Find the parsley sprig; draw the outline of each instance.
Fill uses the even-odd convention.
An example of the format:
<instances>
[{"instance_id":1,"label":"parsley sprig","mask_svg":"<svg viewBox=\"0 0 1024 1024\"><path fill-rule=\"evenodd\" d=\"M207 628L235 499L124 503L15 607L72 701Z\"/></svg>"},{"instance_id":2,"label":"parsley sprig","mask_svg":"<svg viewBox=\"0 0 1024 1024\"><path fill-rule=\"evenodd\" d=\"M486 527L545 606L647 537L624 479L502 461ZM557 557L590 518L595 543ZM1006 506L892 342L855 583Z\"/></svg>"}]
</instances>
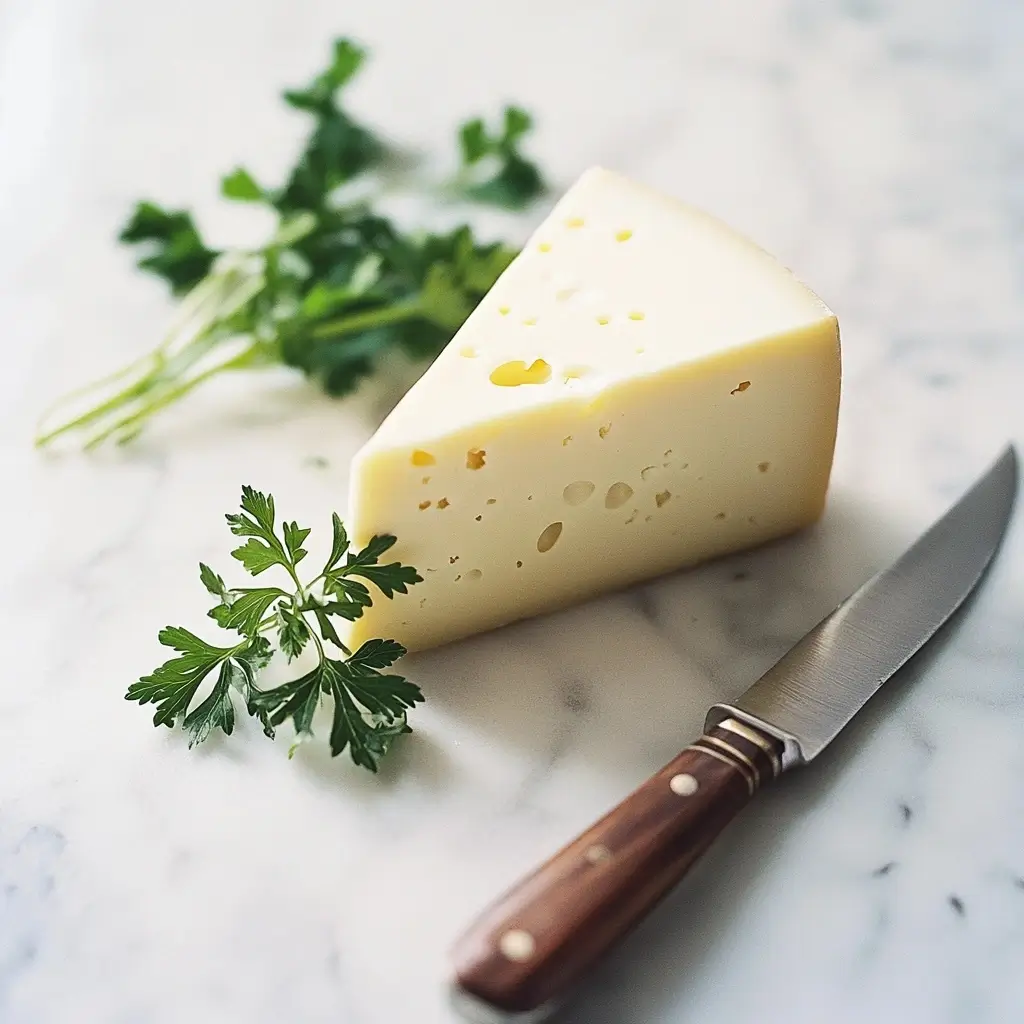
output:
<instances>
[{"instance_id":1,"label":"parsley sprig","mask_svg":"<svg viewBox=\"0 0 1024 1024\"><path fill-rule=\"evenodd\" d=\"M470 196L480 201L493 203L515 209L526 205L544 189L543 181L536 166L519 152L520 141L533 128L532 119L527 112L516 106L506 106L501 131L490 133L483 119L478 118L468 121L461 126L459 136L463 167L460 178L463 187Z\"/></svg>"},{"instance_id":2,"label":"parsley sprig","mask_svg":"<svg viewBox=\"0 0 1024 1024\"><path fill-rule=\"evenodd\" d=\"M336 39L329 65L304 88L284 91L284 102L312 120L312 127L293 167L279 185L269 185L241 166L221 178L221 193L227 200L264 206L277 217L277 228L263 248L220 252L208 246L188 211L165 208L152 201L139 202L119 239L141 251L138 266L162 278L181 301L176 320L158 348L118 372L62 399L43 419L36 441L43 446L68 433L80 436L87 447L133 439L151 417L220 374L284 363L301 371L334 397L347 394L378 369L385 354L396 350L414 359L433 358L444 346L517 253L502 243L480 244L466 225L442 234L406 232L378 212L366 196L381 192L381 175L393 151L378 134L358 122L340 105L344 90L365 63L367 53L352 40ZM520 148L532 122L522 109L507 107L502 130L492 136L479 118L466 122L459 130L461 169L454 179L457 193L471 199L519 209L545 191L542 176Z\"/></svg>"},{"instance_id":3,"label":"parsley sprig","mask_svg":"<svg viewBox=\"0 0 1024 1024\"><path fill-rule=\"evenodd\" d=\"M324 700L334 703L329 741L332 757L348 749L353 762L374 772L397 736L410 732L405 712L423 699L420 689L400 675L382 673L406 653L404 646L391 639L371 639L353 652L341 641L333 620L355 621L372 603L371 586L389 600L422 580L413 568L396 562L381 564L380 559L396 542L393 536L374 536L364 549L353 553L342 520L334 513L331 552L319 575L304 584L297 568L308 554L303 546L311 530L287 520L277 527L274 497L247 486L242 489L241 512L225 516L232 533L247 540L231 553L254 578L276 566L287 578L288 586L230 587L212 568L200 562L200 581L217 602L208 613L223 629L236 633L240 639L226 646L214 646L183 627L171 626L161 630L158 641L178 654L128 688L126 699L156 705L154 725L183 726L191 746L205 741L216 728L230 735L234 728L237 703L259 720L266 735L273 738L277 727L290 720L299 742L311 738L314 714ZM295 679L265 690L256 685L259 673L270 662L274 649L269 634L289 663L312 645L316 658L314 666ZM209 693L196 703L201 685L215 672L217 676ZM343 657L328 655L328 647L335 648Z\"/></svg>"}]
</instances>

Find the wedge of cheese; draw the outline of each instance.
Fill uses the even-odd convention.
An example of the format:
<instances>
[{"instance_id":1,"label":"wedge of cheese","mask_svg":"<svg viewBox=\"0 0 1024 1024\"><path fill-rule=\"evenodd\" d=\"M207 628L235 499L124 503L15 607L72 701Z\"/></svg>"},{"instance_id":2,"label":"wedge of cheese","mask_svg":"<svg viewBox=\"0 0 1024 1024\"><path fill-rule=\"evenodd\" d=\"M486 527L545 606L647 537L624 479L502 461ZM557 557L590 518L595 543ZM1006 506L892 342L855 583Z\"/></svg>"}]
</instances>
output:
<instances>
[{"instance_id":1,"label":"wedge of cheese","mask_svg":"<svg viewBox=\"0 0 1024 1024\"><path fill-rule=\"evenodd\" d=\"M378 599L353 629L351 640L391 636L414 650L441 644L790 533L814 521L822 512L833 456L840 388L840 353L837 318L815 295L772 257L713 218L604 169L591 169L566 194L451 342L353 460L349 528L357 544L385 531L399 537L393 555L417 568L426 581L393 601Z\"/></svg>"}]
</instances>

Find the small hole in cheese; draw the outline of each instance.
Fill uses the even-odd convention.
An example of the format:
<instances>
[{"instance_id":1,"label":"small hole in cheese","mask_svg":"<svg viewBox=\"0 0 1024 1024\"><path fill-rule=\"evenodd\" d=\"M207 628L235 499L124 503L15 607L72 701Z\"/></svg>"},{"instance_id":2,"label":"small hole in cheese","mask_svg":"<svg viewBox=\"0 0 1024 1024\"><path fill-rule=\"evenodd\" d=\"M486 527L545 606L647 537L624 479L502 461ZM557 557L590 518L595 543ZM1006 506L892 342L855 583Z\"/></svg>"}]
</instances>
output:
<instances>
[{"instance_id":1,"label":"small hole in cheese","mask_svg":"<svg viewBox=\"0 0 1024 1024\"><path fill-rule=\"evenodd\" d=\"M608 509L617 509L624 505L632 496L634 492L631 486L624 482L619 481L611 485L606 493L605 500L605 507Z\"/></svg>"},{"instance_id":2,"label":"small hole in cheese","mask_svg":"<svg viewBox=\"0 0 1024 1024\"><path fill-rule=\"evenodd\" d=\"M649 479L652 474L656 471L657 467L652 465L644 467L641 471L641 479L645 481Z\"/></svg>"},{"instance_id":3,"label":"small hole in cheese","mask_svg":"<svg viewBox=\"0 0 1024 1024\"><path fill-rule=\"evenodd\" d=\"M450 564L454 564L457 560L458 561L460 556L450 556L449 561Z\"/></svg>"},{"instance_id":4,"label":"small hole in cheese","mask_svg":"<svg viewBox=\"0 0 1024 1024\"><path fill-rule=\"evenodd\" d=\"M466 468L472 470L478 470L484 467L485 463L486 450L478 449L474 448L469 450L466 457Z\"/></svg>"},{"instance_id":5,"label":"small hole in cheese","mask_svg":"<svg viewBox=\"0 0 1024 1024\"><path fill-rule=\"evenodd\" d=\"M730 393L734 395L745 391L751 386L751 382L748 380L739 383Z\"/></svg>"},{"instance_id":6,"label":"small hole in cheese","mask_svg":"<svg viewBox=\"0 0 1024 1024\"><path fill-rule=\"evenodd\" d=\"M562 443L563 447L567 445L573 441L572 435L569 435L563 438Z\"/></svg>"},{"instance_id":7,"label":"small hole in cheese","mask_svg":"<svg viewBox=\"0 0 1024 1024\"><path fill-rule=\"evenodd\" d=\"M770 467L770 462L765 461L758 464L758 470L762 473L767 473Z\"/></svg>"},{"instance_id":8,"label":"small hole in cheese","mask_svg":"<svg viewBox=\"0 0 1024 1024\"><path fill-rule=\"evenodd\" d=\"M495 504L498 500L495 498L488 498L486 504L491 505Z\"/></svg>"},{"instance_id":9,"label":"small hole in cheese","mask_svg":"<svg viewBox=\"0 0 1024 1024\"><path fill-rule=\"evenodd\" d=\"M598 432L601 439L605 438L611 430L612 424L609 423L600 427Z\"/></svg>"},{"instance_id":10,"label":"small hole in cheese","mask_svg":"<svg viewBox=\"0 0 1024 1024\"><path fill-rule=\"evenodd\" d=\"M482 515L478 515L475 517L475 521L479 522L482 521Z\"/></svg>"},{"instance_id":11,"label":"small hole in cheese","mask_svg":"<svg viewBox=\"0 0 1024 1024\"><path fill-rule=\"evenodd\" d=\"M450 504L449 500L445 497L442 497L437 503L437 509L443 509L447 508Z\"/></svg>"},{"instance_id":12,"label":"small hole in cheese","mask_svg":"<svg viewBox=\"0 0 1024 1024\"><path fill-rule=\"evenodd\" d=\"M726 512L719 512L714 516L715 520L721 521L726 519Z\"/></svg>"},{"instance_id":13,"label":"small hole in cheese","mask_svg":"<svg viewBox=\"0 0 1024 1024\"><path fill-rule=\"evenodd\" d=\"M590 481L576 481L566 486L563 491L563 498L566 503L571 506L577 506L582 504L589 499L595 490L595 484Z\"/></svg>"},{"instance_id":14,"label":"small hole in cheese","mask_svg":"<svg viewBox=\"0 0 1024 1024\"><path fill-rule=\"evenodd\" d=\"M657 507L662 507L672 497L671 492L666 490L656 494L655 499Z\"/></svg>"},{"instance_id":15,"label":"small hole in cheese","mask_svg":"<svg viewBox=\"0 0 1024 1024\"><path fill-rule=\"evenodd\" d=\"M474 582L482 579L483 573L481 569L472 569L465 574L465 580Z\"/></svg>"},{"instance_id":16,"label":"small hole in cheese","mask_svg":"<svg viewBox=\"0 0 1024 1024\"><path fill-rule=\"evenodd\" d=\"M537 544L537 549L539 553L544 553L552 549L562 533L563 527L563 522L555 522L550 524L543 530L538 539Z\"/></svg>"},{"instance_id":17,"label":"small hole in cheese","mask_svg":"<svg viewBox=\"0 0 1024 1024\"><path fill-rule=\"evenodd\" d=\"M429 499L424 501L420 502L418 506L420 510L424 510L429 509L432 503Z\"/></svg>"},{"instance_id":18,"label":"small hole in cheese","mask_svg":"<svg viewBox=\"0 0 1024 1024\"><path fill-rule=\"evenodd\" d=\"M517 560L516 565L517 568L521 568L523 567L523 563L521 560Z\"/></svg>"},{"instance_id":19,"label":"small hole in cheese","mask_svg":"<svg viewBox=\"0 0 1024 1024\"><path fill-rule=\"evenodd\" d=\"M420 467L434 465L436 464L436 458L430 453L426 451L417 449L412 452L411 459L412 465Z\"/></svg>"},{"instance_id":20,"label":"small hole in cheese","mask_svg":"<svg viewBox=\"0 0 1024 1024\"><path fill-rule=\"evenodd\" d=\"M633 234L632 230L628 229L623 229L618 231L617 230L615 237L617 242L625 242L631 239Z\"/></svg>"},{"instance_id":21,"label":"small hole in cheese","mask_svg":"<svg viewBox=\"0 0 1024 1024\"><path fill-rule=\"evenodd\" d=\"M497 386L508 387L514 387L527 384L540 384L547 383L551 378L551 366L544 359L536 359L528 368L524 360L515 360L504 363L495 368L490 375L490 381Z\"/></svg>"},{"instance_id":22,"label":"small hole in cheese","mask_svg":"<svg viewBox=\"0 0 1024 1024\"><path fill-rule=\"evenodd\" d=\"M425 485L429 483L431 478L430 476L424 476L421 481L422 484Z\"/></svg>"}]
</instances>

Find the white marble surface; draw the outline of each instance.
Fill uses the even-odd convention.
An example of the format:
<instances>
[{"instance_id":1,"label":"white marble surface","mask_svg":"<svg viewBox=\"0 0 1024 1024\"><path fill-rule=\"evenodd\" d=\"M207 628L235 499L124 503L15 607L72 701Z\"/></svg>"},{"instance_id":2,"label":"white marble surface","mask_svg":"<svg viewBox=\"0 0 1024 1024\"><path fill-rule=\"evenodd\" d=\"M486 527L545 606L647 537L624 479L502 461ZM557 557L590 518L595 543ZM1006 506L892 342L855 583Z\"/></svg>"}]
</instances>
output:
<instances>
[{"instance_id":1,"label":"white marble surface","mask_svg":"<svg viewBox=\"0 0 1024 1024\"><path fill-rule=\"evenodd\" d=\"M1024 443L1024 13L1008 0L771 0L469 3L185 0L172 4L82 0L7 0L0 8L0 407L3 535L0 592L7 669L0 680L0 1021L6 1024L448 1023L443 991L445 947L474 910L688 743L709 701L738 693L825 611L927 524L1009 437ZM28 447L33 415L58 392L152 344L168 311L160 286L135 275L111 236L138 195L192 204L219 241L247 231L214 197L215 176L241 159L268 175L280 170L301 127L273 98L277 86L303 79L336 32L352 32L378 52L356 95L363 113L421 148L441 149L458 117L515 97L541 117L536 151L562 187L591 162L614 166L721 214L799 270L840 314L845 338L845 393L833 496L825 521L804 537L410 661L429 698L408 741L378 779L308 750L292 761L252 729L193 753L121 694L159 655L154 634L166 621L202 622L196 560L227 566L228 538L220 522L243 481L274 490L287 513L320 524L345 501L347 457L373 426L373 401L332 404L284 373L198 395L127 452L43 459ZM660 1024L722 1020L1009 1024L1024 1011L1024 534L1018 522L984 591L955 629L868 710L819 764L767 794L563 1018L569 1024Z\"/></svg>"}]
</instances>

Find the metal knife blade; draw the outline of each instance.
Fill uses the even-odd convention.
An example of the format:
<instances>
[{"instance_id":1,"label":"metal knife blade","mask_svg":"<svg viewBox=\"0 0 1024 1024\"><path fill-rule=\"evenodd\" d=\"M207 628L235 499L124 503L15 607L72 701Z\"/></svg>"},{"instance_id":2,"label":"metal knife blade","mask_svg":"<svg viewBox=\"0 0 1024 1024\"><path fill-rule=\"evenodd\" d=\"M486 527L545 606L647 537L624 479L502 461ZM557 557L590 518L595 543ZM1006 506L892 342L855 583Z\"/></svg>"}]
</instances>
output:
<instances>
[{"instance_id":1,"label":"metal knife blade","mask_svg":"<svg viewBox=\"0 0 1024 1024\"><path fill-rule=\"evenodd\" d=\"M679 881L754 796L789 767L814 759L880 687L928 641L974 589L999 547L1013 510L1018 474L1016 453L1010 445L980 480L895 563L872 578L808 634L736 702L711 708L703 735L593 825L493 903L462 936L453 950L455 992L462 1008L472 1007L477 1020L540 1021Z\"/></svg>"},{"instance_id":2,"label":"metal knife blade","mask_svg":"<svg viewBox=\"0 0 1024 1024\"><path fill-rule=\"evenodd\" d=\"M998 549L1010 519L1018 486L1018 460L1013 445L1007 447L980 480L894 563L869 580L801 640L734 703L715 705L707 715L707 730L729 718L748 722L784 742L783 768L809 761L818 755L864 705L870 697L926 643L971 593Z\"/></svg>"}]
</instances>

